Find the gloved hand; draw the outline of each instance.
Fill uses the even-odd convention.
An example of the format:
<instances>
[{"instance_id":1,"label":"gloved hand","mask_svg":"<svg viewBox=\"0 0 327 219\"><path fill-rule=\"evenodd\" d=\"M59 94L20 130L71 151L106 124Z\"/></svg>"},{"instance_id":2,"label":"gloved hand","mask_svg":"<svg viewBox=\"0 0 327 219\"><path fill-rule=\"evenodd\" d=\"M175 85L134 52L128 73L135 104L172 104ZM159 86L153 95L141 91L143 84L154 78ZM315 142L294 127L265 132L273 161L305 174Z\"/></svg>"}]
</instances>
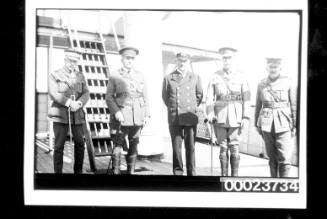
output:
<instances>
[{"instance_id":1,"label":"gloved hand","mask_svg":"<svg viewBox=\"0 0 327 219\"><path fill-rule=\"evenodd\" d=\"M124 122L124 117L121 111L117 111L115 114L116 121L117 120L120 122Z\"/></svg>"},{"instance_id":2,"label":"gloved hand","mask_svg":"<svg viewBox=\"0 0 327 219\"><path fill-rule=\"evenodd\" d=\"M211 113L209 113L207 117L209 122L212 123L214 122L215 117L213 112Z\"/></svg>"},{"instance_id":3,"label":"gloved hand","mask_svg":"<svg viewBox=\"0 0 327 219\"><path fill-rule=\"evenodd\" d=\"M83 103L82 102L78 100L79 101L76 101L79 106L79 108L82 108L83 107Z\"/></svg>"},{"instance_id":4,"label":"gloved hand","mask_svg":"<svg viewBox=\"0 0 327 219\"><path fill-rule=\"evenodd\" d=\"M211 136L210 141L209 139L210 143L211 144L217 145L217 138L215 136Z\"/></svg>"},{"instance_id":5,"label":"gloved hand","mask_svg":"<svg viewBox=\"0 0 327 219\"><path fill-rule=\"evenodd\" d=\"M82 103L79 101L71 101L69 106L71 111L74 112L75 112L82 107Z\"/></svg>"},{"instance_id":6,"label":"gloved hand","mask_svg":"<svg viewBox=\"0 0 327 219\"><path fill-rule=\"evenodd\" d=\"M147 115L144 119L143 126L147 126L145 125L149 124L150 120L150 117L148 116Z\"/></svg>"},{"instance_id":7,"label":"gloved hand","mask_svg":"<svg viewBox=\"0 0 327 219\"><path fill-rule=\"evenodd\" d=\"M248 128L249 123L249 119L245 118L243 118L241 122L241 129L244 130L247 126Z\"/></svg>"},{"instance_id":8,"label":"gloved hand","mask_svg":"<svg viewBox=\"0 0 327 219\"><path fill-rule=\"evenodd\" d=\"M296 128L294 126L291 131L291 136L294 137L296 136Z\"/></svg>"},{"instance_id":9,"label":"gloved hand","mask_svg":"<svg viewBox=\"0 0 327 219\"><path fill-rule=\"evenodd\" d=\"M241 125L238 131L239 136L241 133L242 135L243 130L247 127L248 127L249 120L247 118L243 118L241 122Z\"/></svg>"}]
</instances>

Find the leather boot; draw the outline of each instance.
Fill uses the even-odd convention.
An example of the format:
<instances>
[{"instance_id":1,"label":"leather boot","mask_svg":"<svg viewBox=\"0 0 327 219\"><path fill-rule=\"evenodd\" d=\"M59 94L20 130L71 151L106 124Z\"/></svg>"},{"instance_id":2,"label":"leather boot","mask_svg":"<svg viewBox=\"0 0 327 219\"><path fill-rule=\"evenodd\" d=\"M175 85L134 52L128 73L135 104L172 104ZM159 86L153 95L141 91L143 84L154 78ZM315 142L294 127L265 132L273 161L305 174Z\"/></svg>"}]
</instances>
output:
<instances>
[{"instance_id":1,"label":"leather boot","mask_svg":"<svg viewBox=\"0 0 327 219\"><path fill-rule=\"evenodd\" d=\"M74 165L73 170L74 168L74 174L81 174L83 173L83 169L84 153L84 145L79 147L78 148L76 144L74 147L74 159L75 157Z\"/></svg>"},{"instance_id":2,"label":"leather boot","mask_svg":"<svg viewBox=\"0 0 327 219\"><path fill-rule=\"evenodd\" d=\"M224 154L220 154L219 159L220 157L221 169L221 176L228 176L228 166L229 160L228 153L222 153Z\"/></svg>"},{"instance_id":3,"label":"leather boot","mask_svg":"<svg viewBox=\"0 0 327 219\"><path fill-rule=\"evenodd\" d=\"M278 163L274 161L269 160L270 173L271 177L276 178L278 177Z\"/></svg>"},{"instance_id":4,"label":"leather boot","mask_svg":"<svg viewBox=\"0 0 327 219\"><path fill-rule=\"evenodd\" d=\"M120 146L116 146L113 151L112 159L112 163L113 167L112 166L113 172L114 175L119 175L120 173L120 169L121 155L121 151L122 147Z\"/></svg>"},{"instance_id":5,"label":"leather boot","mask_svg":"<svg viewBox=\"0 0 327 219\"><path fill-rule=\"evenodd\" d=\"M289 174L291 166L290 164L279 164L279 175L281 178L285 178L289 177Z\"/></svg>"},{"instance_id":6,"label":"leather boot","mask_svg":"<svg viewBox=\"0 0 327 219\"><path fill-rule=\"evenodd\" d=\"M238 176L239 164L240 159L240 155L238 154L231 154L230 160L231 166L231 176Z\"/></svg>"},{"instance_id":7,"label":"leather boot","mask_svg":"<svg viewBox=\"0 0 327 219\"><path fill-rule=\"evenodd\" d=\"M133 155L128 155L127 158L127 174L132 175L134 174L135 166L137 155L135 154Z\"/></svg>"}]
</instances>

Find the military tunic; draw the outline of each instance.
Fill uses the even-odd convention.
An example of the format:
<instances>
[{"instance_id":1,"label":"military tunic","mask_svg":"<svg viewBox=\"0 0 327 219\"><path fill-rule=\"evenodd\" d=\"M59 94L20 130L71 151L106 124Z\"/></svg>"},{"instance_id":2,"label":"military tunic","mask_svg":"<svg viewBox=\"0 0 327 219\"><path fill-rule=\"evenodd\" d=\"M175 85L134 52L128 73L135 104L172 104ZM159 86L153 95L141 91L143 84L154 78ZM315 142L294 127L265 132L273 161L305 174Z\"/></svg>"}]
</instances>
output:
<instances>
[{"instance_id":1,"label":"military tunic","mask_svg":"<svg viewBox=\"0 0 327 219\"><path fill-rule=\"evenodd\" d=\"M167 108L168 120L173 150L173 173L176 175L183 175L183 164L181 152L181 148L183 137L185 140L186 164L187 171L187 175L191 176L196 174L195 171L195 158L194 149L196 133L196 127L198 122L197 109L202 100L203 96L201 81L199 76L191 72L187 72L183 78L181 73L176 70L175 71L166 76L163 81L162 94L162 98Z\"/></svg>"},{"instance_id":2,"label":"military tunic","mask_svg":"<svg viewBox=\"0 0 327 219\"><path fill-rule=\"evenodd\" d=\"M276 81L272 81L268 78L263 79L258 85L256 101L255 120L255 126L266 132L272 132L272 125L274 124L274 131L277 133L288 131L296 124L296 88L293 84L290 78L285 76L280 76Z\"/></svg>"},{"instance_id":3,"label":"military tunic","mask_svg":"<svg viewBox=\"0 0 327 219\"><path fill-rule=\"evenodd\" d=\"M75 95L75 101L81 101L83 106L86 104L89 98L89 91L83 74L79 72L70 72L65 66L49 75L49 95L52 102L51 102L48 114L49 119L54 122L53 127L55 138L53 161L54 165L54 173L62 173L64 145L69 127L68 124L69 123L68 108L66 105L67 100L71 98L71 95ZM85 115L82 107L75 112L70 112L71 126L72 133L74 137L74 173L82 173L82 169L84 156L84 136L82 124L85 123Z\"/></svg>"},{"instance_id":4,"label":"military tunic","mask_svg":"<svg viewBox=\"0 0 327 219\"><path fill-rule=\"evenodd\" d=\"M150 116L146 85L144 78L142 73L133 69L129 73L124 69L122 68L117 71L112 73L109 79L107 88L106 101L111 116L110 121L110 128L112 129L114 136L113 140L117 146L124 146L125 142L124 136L127 135L129 140L129 145L128 154L133 155L137 153L137 145L139 141L140 132L146 116ZM115 112L121 111L125 120L120 123L115 119Z\"/></svg>"},{"instance_id":5,"label":"military tunic","mask_svg":"<svg viewBox=\"0 0 327 219\"><path fill-rule=\"evenodd\" d=\"M217 125L225 127L239 127L243 118L250 118L250 93L248 83L243 75L239 72L232 72L229 74L227 74L223 71L216 71L213 75L208 86L206 102L207 106L207 114L215 113L214 114L217 120Z\"/></svg>"},{"instance_id":6,"label":"military tunic","mask_svg":"<svg viewBox=\"0 0 327 219\"><path fill-rule=\"evenodd\" d=\"M89 98L89 91L84 77L82 73L78 72L69 73L69 70L64 67L49 75L49 95L52 102L51 102L48 114L49 119L54 122L68 124L68 107L65 106L65 104L70 97L71 99L71 95L75 95L75 100L81 101L84 106L87 102ZM82 108L75 112L71 112L71 118L73 124L80 124L85 123L85 116L84 112Z\"/></svg>"},{"instance_id":7,"label":"military tunic","mask_svg":"<svg viewBox=\"0 0 327 219\"><path fill-rule=\"evenodd\" d=\"M117 71L112 73L112 75L110 76L107 88L106 102L110 112L113 115L120 110L124 117L124 122L120 125L125 126L142 126L144 121L144 117L149 116L149 109L147 93L145 81L142 73L132 69L130 73L125 72L122 68Z\"/></svg>"},{"instance_id":8,"label":"military tunic","mask_svg":"<svg viewBox=\"0 0 327 219\"><path fill-rule=\"evenodd\" d=\"M267 154L269 158L270 172L272 177L278 177L278 172L280 177L288 177L291 162L292 148L291 129L296 126L296 87L292 82L290 78L286 76L281 76L272 82L269 77L262 80L258 86L256 99L255 122L255 126L259 128L262 132L263 140L264 138Z\"/></svg>"}]
</instances>

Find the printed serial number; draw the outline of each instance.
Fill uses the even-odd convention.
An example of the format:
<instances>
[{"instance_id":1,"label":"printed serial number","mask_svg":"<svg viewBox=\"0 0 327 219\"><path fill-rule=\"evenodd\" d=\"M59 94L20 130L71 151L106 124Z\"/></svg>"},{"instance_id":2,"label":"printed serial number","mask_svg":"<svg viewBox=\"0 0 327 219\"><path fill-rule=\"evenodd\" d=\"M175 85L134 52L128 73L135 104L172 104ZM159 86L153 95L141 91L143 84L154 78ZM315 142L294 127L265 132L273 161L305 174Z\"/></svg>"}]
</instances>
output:
<instances>
[{"instance_id":1,"label":"printed serial number","mask_svg":"<svg viewBox=\"0 0 327 219\"><path fill-rule=\"evenodd\" d=\"M267 180L263 179L248 179L238 178L236 179L223 179L222 182L222 190L226 192L267 192L288 193L295 193L299 192L299 184L298 180L271 179Z\"/></svg>"}]
</instances>

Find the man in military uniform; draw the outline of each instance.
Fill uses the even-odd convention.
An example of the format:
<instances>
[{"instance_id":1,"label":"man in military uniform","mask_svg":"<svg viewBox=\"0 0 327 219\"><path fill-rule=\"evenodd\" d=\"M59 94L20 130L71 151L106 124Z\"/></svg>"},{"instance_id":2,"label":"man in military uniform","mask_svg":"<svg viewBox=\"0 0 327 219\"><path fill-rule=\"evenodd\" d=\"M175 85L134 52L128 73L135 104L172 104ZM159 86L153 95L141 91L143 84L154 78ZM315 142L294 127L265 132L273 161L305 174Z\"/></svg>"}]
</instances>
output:
<instances>
[{"instance_id":1,"label":"man in military uniform","mask_svg":"<svg viewBox=\"0 0 327 219\"><path fill-rule=\"evenodd\" d=\"M53 121L53 127L55 139L53 159L55 173L62 173L64 144L67 136L68 129L70 128L74 137L74 173L82 173L84 154L84 142L83 123L85 123L85 117L83 107L87 102L89 98L89 91L84 77L82 73L78 72L77 64L80 59L80 52L70 49L65 51L65 65L61 68L49 75L49 95L52 102L48 114L49 119Z\"/></svg>"},{"instance_id":2,"label":"man in military uniform","mask_svg":"<svg viewBox=\"0 0 327 219\"><path fill-rule=\"evenodd\" d=\"M206 100L208 121L213 124L216 138L220 148L221 176L227 176L228 174L229 161L231 165L231 176L238 176L239 162L240 159L239 150L240 137L243 129L247 127L250 114L250 93L248 83L244 76L240 72L236 70L233 63L237 50L229 47L224 47L218 50L222 57L223 69L216 72L211 77L208 87ZM229 150L230 152L230 162L229 159Z\"/></svg>"},{"instance_id":3,"label":"man in military uniform","mask_svg":"<svg viewBox=\"0 0 327 219\"><path fill-rule=\"evenodd\" d=\"M117 71L112 73L109 79L107 88L106 101L108 107L111 115L110 122L110 127L112 130L114 146L113 153L113 174L120 174L120 166L122 149L126 143L129 145L128 152L126 157L127 167L127 173L132 174L134 173L137 154L137 146L139 142L139 138L142 127L146 124L149 117L150 117L149 110L148 100L145 81L142 73L134 69L133 66L136 56L139 54L139 50L133 47L124 47L119 52L123 66ZM128 144L125 140L126 136L128 139Z\"/></svg>"},{"instance_id":4,"label":"man in military uniform","mask_svg":"<svg viewBox=\"0 0 327 219\"><path fill-rule=\"evenodd\" d=\"M197 109L201 102L203 97L202 85L201 84L200 77L189 70L190 60L190 55L183 53L178 53L176 56L177 65L176 70L166 76L163 81L162 93L162 97L168 111L168 120L173 150L173 171L174 175L183 175L183 164L181 150L182 140L185 139L186 163L187 175L192 176L196 174L195 167L195 149L194 147L195 143L196 129L198 121L198 116L196 115Z\"/></svg>"},{"instance_id":5,"label":"man in military uniform","mask_svg":"<svg viewBox=\"0 0 327 219\"><path fill-rule=\"evenodd\" d=\"M281 58L267 58L267 70L269 74L267 78L263 79L258 86L256 98L255 125L258 131L262 136L264 140L269 161L270 171L271 177L288 177L290 168L293 142L292 139L292 133L294 136L296 129L296 88L289 77L281 75Z\"/></svg>"}]
</instances>

